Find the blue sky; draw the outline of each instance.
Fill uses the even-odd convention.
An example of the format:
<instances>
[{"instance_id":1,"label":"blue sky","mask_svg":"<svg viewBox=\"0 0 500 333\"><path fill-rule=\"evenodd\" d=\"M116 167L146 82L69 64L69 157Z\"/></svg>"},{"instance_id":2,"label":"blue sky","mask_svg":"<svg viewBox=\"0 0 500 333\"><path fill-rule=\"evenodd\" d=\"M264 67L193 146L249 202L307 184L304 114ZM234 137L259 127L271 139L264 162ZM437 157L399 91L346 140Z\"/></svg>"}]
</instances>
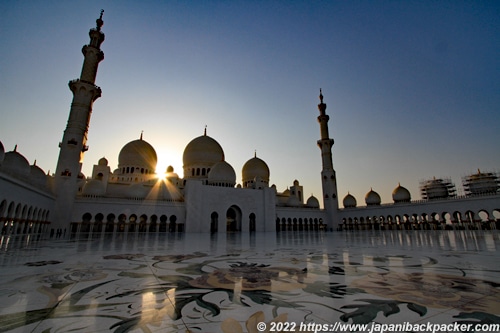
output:
<instances>
[{"instance_id":1,"label":"blue sky","mask_svg":"<svg viewBox=\"0 0 500 333\"><path fill-rule=\"evenodd\" d=\"M112 169L116 168L120 148L144 132L144 139L154 146L159 156L159 169L171 165L182 177L182 152L189 141L206 131L224 147L227 162L233 166L240 182L242 165L255 153L269 164L272 182L282 192L298 178L306 194L321 197L320 173L319 126L316 120L319 88L323 89L330 121L330 136L334 139L333 158L338 178L339 197L343 198L349 191L364 205L364 195L372 188L381 195L383 202L391 202L391 192L399 183L409 189L413 199L420 199L419 180L435 177L450 177L461 190L461 177L477 170L496 171L500 170L500 1L82 1L2 1L0 73L0 140L9 152L18 143L18 149L31 163L35 160L46 171L55 169L59 142L66 124L72 96L67 86L68 81L79 77L83 59L80 48L89 41L88 30L93 27L101 9L105 9L103 31L107 35L102 47L106 57L100 64L96 82L104 92L94 104L83 171L88 176L100 157L106 156Z\"/></svg>"}]
</instances>

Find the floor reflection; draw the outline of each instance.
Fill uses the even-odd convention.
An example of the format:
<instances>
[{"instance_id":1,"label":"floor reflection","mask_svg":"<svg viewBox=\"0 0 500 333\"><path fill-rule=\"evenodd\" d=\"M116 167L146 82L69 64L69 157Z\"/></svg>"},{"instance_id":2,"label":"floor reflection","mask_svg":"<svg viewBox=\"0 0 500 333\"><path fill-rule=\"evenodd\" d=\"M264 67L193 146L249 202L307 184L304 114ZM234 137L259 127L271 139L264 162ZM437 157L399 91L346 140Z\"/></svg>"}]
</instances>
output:
<instances>
[{"instance_id":1,"label":"floor reflection","mask_svg":"<svg viewBox=\"0 0 500 333\"><path fill-rule=\"evenodd\" d=\"M50 239L4 236L0 240L0 332L219 332L245 328L257 318L284 320L297 323L384 323L419 322L448 323L459 322L500 323L500 270L498 266L500 239L498 231L382 231L319 233L284 232L276 234L257 233L199 234L147 234L119 233L99 236L83 235L69 239Z\"/></svg>"}]
</instances>

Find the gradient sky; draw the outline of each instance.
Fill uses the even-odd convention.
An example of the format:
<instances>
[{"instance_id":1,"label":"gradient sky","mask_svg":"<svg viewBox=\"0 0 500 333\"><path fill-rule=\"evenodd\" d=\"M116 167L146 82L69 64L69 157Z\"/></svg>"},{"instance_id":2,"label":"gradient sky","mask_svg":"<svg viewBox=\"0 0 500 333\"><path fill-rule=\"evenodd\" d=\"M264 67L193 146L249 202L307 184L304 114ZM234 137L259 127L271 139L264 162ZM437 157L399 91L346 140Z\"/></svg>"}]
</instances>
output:
<instances>
[{"instance_id":1,"label":"gradient sky","mask_svg":"<svg viewBox=\"0 0 500 333\"><path fill-rule=\"evenodd\" d=\"M18 151L45 170L55 171L60 142L67 121L72 95L67 86L68 81L79 77L83 59L80 48L89 42L88 30L93 27L101 9L105 9L103 32L107 35L102 47L106 57L100 64L96 82L104 93L94 104L83 171L88 177L99 158L106 156L112 169L116 168L120 149L144 130L144 137L157 151L161 172L170 164L182 177L182 153L189 141L202 134L206 124L208 134L220 143L240 182L242 165L256 153L270 166L272 183L282 192L297 179L303 185L305 194L321 197L319 135L317 103L321 87L329 116L330 136L335 140L333 159L337 174L340 200L349 192L364 206L364 195L372 188L381 195L383 202L392 202L391 192L399 183L409 189L413 199L420 199L419 180L434 177L450 177L461 191L461 177L478 170L496 171L500 170L500 1L103 1L1 1L0 40L2 47L0 58L0 140L9 152L18 143Z\"/></svg>"}]
</instances>

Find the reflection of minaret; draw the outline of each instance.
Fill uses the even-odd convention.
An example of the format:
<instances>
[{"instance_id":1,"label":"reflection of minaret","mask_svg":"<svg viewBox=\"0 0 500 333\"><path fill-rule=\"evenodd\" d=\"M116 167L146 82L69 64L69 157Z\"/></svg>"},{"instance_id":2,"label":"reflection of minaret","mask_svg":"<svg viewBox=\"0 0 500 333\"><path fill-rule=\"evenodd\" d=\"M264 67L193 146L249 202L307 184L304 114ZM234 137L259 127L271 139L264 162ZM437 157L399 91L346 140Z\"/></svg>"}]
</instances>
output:
<instances>
[{"instance_id":1,"label":"reflection of minaret","mask_svg":"<svg viewBox=\"0 0 500 333\"><path fill-rule=\"evenodd\" d=\"M101 15L96 21L96 28L89 30L90 43L82 48L84 59L80 78L69 82L69 87L73 94L73 98L66 128L64 132L62 142L59 143L60 151L55 176L54 190L57 197L56 202L54 225L55 228L62 228L68 225L70 221L72 207L77 190L77 179L81 171L84 153L88 148L86 145L88 129L91 115L93 102L101 96L101 89L94 84L97 72L99 62L104 59L104 53L100 50L100 46L105 37L101 30L103 23L102 16L104 11L101 11Z\"/></svg>"},{"instance_id":2,"label":"reflection of minaret","mask_svg":"<svg viewBox=\"0 0 500 333\"><path fill-rule=\"evenodd\" d=\"M323 198L324 208L327 214L327 221L326 221L328 228L333 228L338 223L337 218L338 203L336 177L333 166L331 150L334 142L329 136L328 126L329 116L325 113L326 109L326 104L323 103L323 96L320 88L320 104L318 104L318 109L320 113L317 119L320 124L321 139L316 142L321 150L322 164L322 170L321 174L322 180Z\"/></svg>"}]
</instances>

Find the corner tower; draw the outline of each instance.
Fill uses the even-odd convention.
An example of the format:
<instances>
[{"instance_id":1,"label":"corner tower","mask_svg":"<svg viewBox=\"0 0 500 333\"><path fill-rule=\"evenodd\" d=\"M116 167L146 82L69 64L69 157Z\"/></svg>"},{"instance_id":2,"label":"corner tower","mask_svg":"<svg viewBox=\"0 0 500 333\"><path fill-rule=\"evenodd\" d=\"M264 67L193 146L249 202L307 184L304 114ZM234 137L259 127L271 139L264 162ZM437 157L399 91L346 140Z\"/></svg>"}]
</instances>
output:
<instances>
[{"instance_id":1,"label":"corner tower","mask_svg":"<svg viewBox=\"0 0 500 333\"><path fill-rule=\"evenodd\" d=\"M336 174L333 167L332 154L331 150L334 143L333 139L329 138L329 134L328 125L329 117L326 113L326 105L323 101L323 96L320 88L320 104L318 104L318 109L320 113L317 119L320 124L320 129L321 139L317 141L318 146L321 150L322 166L321 176L322 180L323 202L327 217L326 223L329 229L333 229L338 223L337 210L338 212L338 198L337 191Z\"/></svg>"},{"instance_id":2,"label":"corner tower","mask_svg":"<svg viewBox=\"0 0 500 333\"><path fill-rule=\"evenodd\" d=\"M84 153L88 150L86 143L93 103L98 98L101 96L101 89L94 84L96 77L99 62L104 59L104 54L99 47L106 37L101 30L103 23L102 16L104 11L101 10L100 16L96 21L96 27L89 30L90 43L82 48L84 59L80 78L69 82L69 87L73 95L68 121L62 140L59 144L60 150L55 176L54 189L56 200L54 228L63 228L69 225L73 203L78 189L77 181L81 171Z\"/></svg>"}]
</instances>

